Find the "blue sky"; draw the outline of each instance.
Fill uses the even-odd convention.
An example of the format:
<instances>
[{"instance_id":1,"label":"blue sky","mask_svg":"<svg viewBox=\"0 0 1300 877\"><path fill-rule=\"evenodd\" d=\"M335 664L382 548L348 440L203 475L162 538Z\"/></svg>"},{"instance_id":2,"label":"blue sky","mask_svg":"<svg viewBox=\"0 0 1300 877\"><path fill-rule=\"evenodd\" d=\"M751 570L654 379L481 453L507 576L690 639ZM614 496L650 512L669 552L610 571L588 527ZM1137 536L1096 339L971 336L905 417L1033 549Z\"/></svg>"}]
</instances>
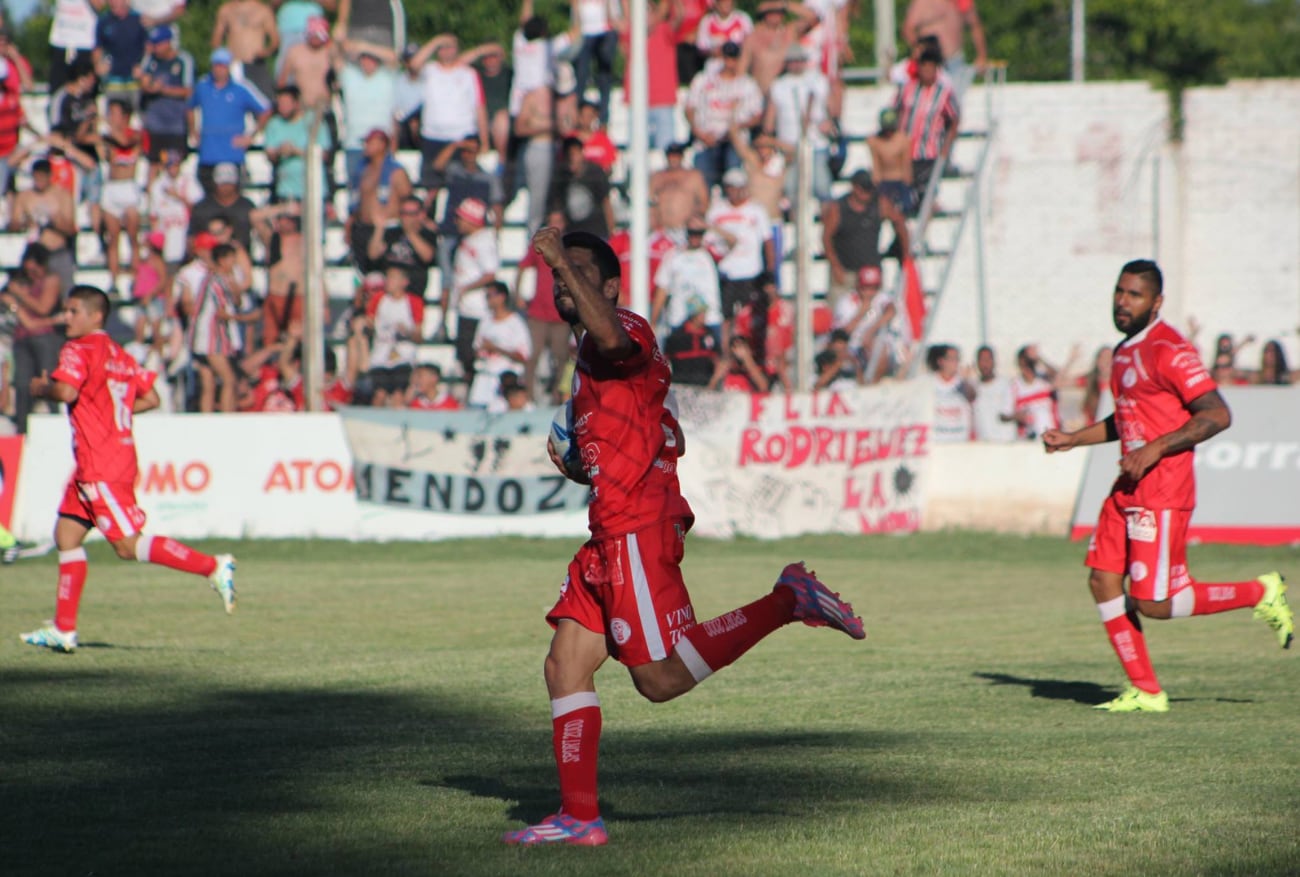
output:
<instances>
[{"instance_id":1,"label":"blue sky","mask_svg":"<svg viewBox=\"0 0 1300 877\"><path fill-rule=\"evenodd\" d=\"M39 0L5 0L4 5L15 21L20 21L25 18L37 7Z\"/></svg>"}]
</instances>

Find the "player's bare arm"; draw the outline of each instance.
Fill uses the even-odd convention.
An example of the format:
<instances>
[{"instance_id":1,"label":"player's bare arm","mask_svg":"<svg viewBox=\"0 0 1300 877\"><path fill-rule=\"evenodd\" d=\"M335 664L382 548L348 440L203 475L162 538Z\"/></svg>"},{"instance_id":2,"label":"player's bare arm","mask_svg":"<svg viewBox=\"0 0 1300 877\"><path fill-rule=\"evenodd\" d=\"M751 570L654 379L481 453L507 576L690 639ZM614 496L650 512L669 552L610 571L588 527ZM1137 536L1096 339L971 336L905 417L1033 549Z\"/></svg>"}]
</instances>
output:
<instances>
[{"instance_id":1,"label":"player's bare arm","mask_svg":"<svg viewBox=\"0 0 1300 877\"><path fill-rule=\"evenodd\" d=\"M42 398L66 404L71 404L77 400L79 394L76 388L63 382L51 379L47 372L42 372L39 376L33 377L30 383L30 391L32 396L36 398Z\"/></svg>"},{"instance_id":2,"label":"player's bare arm","mask_svg":"<svg viewBox=\"0 0 1300 877\"><path fill-rule=\"evenodd\" d=\"M158 407L160 403L160 399L155 388L151 387L144 395L136 397L133 403L132 409L133 413L137 414L152 410Z\"/></svg>"},{"instance_id":3,"label":"player's bare arm","mask_svg":"<svg viewBox=\"0 0 1300 877\"><path fill-rule=\"evenodd\" d=\"M1227 428L1231 422L1231 413L1218 390L1211 390L1188 403L1187 407L1192 416L1188 422L1178 429L1156 439L1124 456L1119 463L1123 473L1134 480L1138 480L1157 464L1161 458L1188 450L1205 441Z\"/></svg>"},{"instance_id":4,"label":"player's bare arm","mask_svg":"<svg viewBox=\"0 0 1300 877\"><path fill-rule=\"evenodd\" d=\"M1119 434L1112 414L1104 420L1073 432L1067 432L1055 429L1046 431L1043 435L1043 441L1046 452L1066 451L1076 447L1105 443L1117 440Z\"/></svg>"}]
</instances>

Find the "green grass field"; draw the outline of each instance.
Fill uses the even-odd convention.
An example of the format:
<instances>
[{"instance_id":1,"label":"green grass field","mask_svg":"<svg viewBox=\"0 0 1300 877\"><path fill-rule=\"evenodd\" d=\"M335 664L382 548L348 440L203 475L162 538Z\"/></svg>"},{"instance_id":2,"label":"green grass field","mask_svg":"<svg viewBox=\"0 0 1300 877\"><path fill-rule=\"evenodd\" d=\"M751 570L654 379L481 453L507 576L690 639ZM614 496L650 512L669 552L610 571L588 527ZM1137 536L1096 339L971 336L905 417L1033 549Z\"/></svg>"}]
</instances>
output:
<instances>
[{"instance_id":1,"label":"green grass field","mask_svg":"<svg viewBox=\"0 0 1300 877\"><path fill-rule=\"evenodd\" d=\"M867 622L867 642L797 625L783 630L684 698L658 707L641 700L618 665L603 668L602 806L612 841L603 849L513 849L498 844L499 833L551 812L557 803L547 700L540 670L550 631L542 619L576 542L506 539L436 544L249 543L204 546L239 554L240 612L228 619L205 581L113 559L102 544L93 547L77 655L65 656L23 646L15 636L53 613L53 557L0 569L0 873L83 874L792 875L875 874L1300 875L1300 648L1286 653L1248 611L1146 626L1153 659L1173 702L1169 715L1105 715L1089 708L1117 692L1123 678L1086 593L1081 546L1061 540L946 534L896 538L811 538L781 543L692 541L685 564L699 617L708 618L762 593L785 561L802 558L857 605ZM1250 577L1274 567L1300 574L1297 551L1204 547L1192 550L1192 571L1204 580Z\"/></svg>"}]
</instances>

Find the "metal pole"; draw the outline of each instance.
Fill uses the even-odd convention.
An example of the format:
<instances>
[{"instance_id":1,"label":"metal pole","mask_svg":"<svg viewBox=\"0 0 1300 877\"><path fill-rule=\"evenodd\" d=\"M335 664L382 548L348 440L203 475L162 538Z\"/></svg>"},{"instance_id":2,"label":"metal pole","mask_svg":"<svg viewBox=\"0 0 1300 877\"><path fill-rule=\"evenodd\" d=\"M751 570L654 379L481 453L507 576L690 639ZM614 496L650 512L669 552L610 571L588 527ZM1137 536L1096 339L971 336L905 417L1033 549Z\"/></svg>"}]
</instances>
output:
<instances>
[{"instance_id":1,"label":"metal pole","mask_svg":"<svg viewBox=\"0 0 1300 877\"><path fill-rule=\"evenodd\" d=\"M989 324L987 286L987 280L984 249L985 245L982 214L983 202L980 180L977 176L972 182L974 189L973 208L977 292L978 296L980 341L982 345L989 345Z\"/></svg>"},{"instance_id":2,"label":"metal pole","mask_svg":"<svg viewBox=\"0 0 1300 877\"><path fill-rule=\"evenodd\" d=\"M796 152L796 208L795 212L796 264L796 284L795 288L796 320L795 351L796 359L795 382L798 390L811 391L814 382L813 361L814 354L813 341L811 276L813 247L812 184L813 148L807 133L808 112L804 111Z\"/></svg>"},{"instance_id":3,"label":"metal pole","mask_svg":"<svg viewBox=\"0 0 1300 877\"><path fill-rule=\"evenodd\" d=\"M1152 156L1152 226L1151 230L1152 240L1152 245L1151 249L1152 259L1158 262L1160 255L1160 235L1161 161L1158 153Z\"/></svg>"},{"instance_id":4,"label":"metal pole","mask_svg":"<svg viewBox=\"0 0 1300 877\"><path fill-rule=\"evenodd\" d=\"M318 141L319 131L323 116L317 111L311 124L305 158L306 166L304 194L301 217L305 248L304 282L302 291L304 310L302 346L302 361L305 403L308 411L317 412L325 410L323 401L325 317L324 286L324 203L327 193L323 170L323 150Z\"/></svg>"},{"instance_id":5,"label":"metal pole","mask_svg":"<svg viewBox=\"0 0 1300 877\"><path fill-rule=\"evenodd\" d=\"M890 66L897 60L895 8L893 0L875 0L875 54L877 70L877 82L886 82Z\"/></svg>"},{"instance_id":6,"label":"metal pole","mask_svg":"<svg viewBox=\"0 0 1300 877\"><path fill-rule=\"evenodd\" d=\"M1072 9L1071 42L1071 81L1081 84L1085 79L1086 27L1085 0L1073 0Z\"/></svg>"},{"instance_id":7,"label":"metal pole","mask_svg":"<svg viewBox=\"0 0 1300 877\"><path fill-rule=\"evenodd\" d=\"M649 216L647 127L648 99L648 70L646 44L647 28L646 0L630 0L630 49L628 82L631 89L629 104L629 170L631 269L631 305L633 310L647 318L650 313L649 269L648 254Z\"/></svg>"}]
</instances>

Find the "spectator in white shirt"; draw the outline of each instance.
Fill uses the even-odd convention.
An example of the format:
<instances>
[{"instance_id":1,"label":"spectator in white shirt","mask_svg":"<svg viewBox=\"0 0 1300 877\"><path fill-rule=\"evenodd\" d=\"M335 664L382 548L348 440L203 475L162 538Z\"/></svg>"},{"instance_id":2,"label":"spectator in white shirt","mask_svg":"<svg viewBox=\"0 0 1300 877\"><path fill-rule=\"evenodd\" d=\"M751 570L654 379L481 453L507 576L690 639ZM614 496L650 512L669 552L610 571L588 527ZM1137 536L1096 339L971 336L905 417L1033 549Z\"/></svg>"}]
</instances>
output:
<instances>
[{"instance_id":1,"label":"spectator in white shirt","mask_svg":"<svg viewBox=\"0 0 1300 877\"><path fill-rule=\"evenodd\" d=\"M775 272L775 251L770 220L765 209L749 197L747 176L742 169L733 168L724 175L723 182L726 198L713 204L708 211L707 219L714 248L722 254L717 266L721 277L721 301L724 324L729 326L741 306L760 300L756 281L763 272Z\"/></svg>"},{"instance_id":2,"label":"spectator in white shirt","mask_svg":"<svg viewBox=\"0 0 1300 877\"><path fill-rule=\"evenodd\" d=\"M488 225L488 207L481 199L470 197L462 201L455 211L454 220L461 239L453 259L453 277L451 293L443 315L444 335L452 313L456 315L456 329L455 342L457 358L462 368L464 380L470 382L474 374L477 356L474 347L474 338L478 323L489 316L486 289L495 279L501 266L495 230Z\"/></svg>"},{"instance_id":3,"label":"spectator in white shirt","mask_svg":"<svg viewBox=\"0 0 1300 877\"><path fill-rule=\"evenodd\" d=\"M426 207L433 205L439 190L446 184L443 174L434 167L435 160L447 145L469 138L477 138L480 142L480 149L485 152L490 148L487 110L479 74L459 53L459 44L455 35L443 34L432 38L411 57L410 65L419 69L423 95L420 126L420 147L422 155L421 184L427 188Z\"/></svg>"},{"instance_id":4,"label":"spectator in white shirt","mask_svg":"<svg viewBox=\"0 0 1300 877\"><path fill-rule=\"evenodd\" d=\"M787 51L785 72L773 82L762 128L778 140L783 150L794 150L798 145L800 131L805 128L804 119L807 112L806 131L814 152L812 191L819 201L829 200L831 192L831 177L829 165L830 135L835 128L833 119L839 116L839 109L830 105L831 88L827 77L809 62L807 50L796 42ZM793 201L795 195L795 174L789 174L786 181L786 198Z\"/></svg>"},{"instance_id":5,"label":"spectator in white shirt","mask_svg":"<svg viewBox=\"0 0 1300 877\"><path fill-rule=\"evenodd\" d=\"M1017 423L1014 408L1014 401L1009 380L996 375L996 364L994 351L989 345L978 347L976 358L976 370L978 379L973 407L975 438L980 441L997 442L1011 442L1017 438Z\"/></svg>"},{"instance_id":6,"label":"spectator in white shirt","mask_svg":"<svg viewBox=\"0 0 1300 877\"><path fill-rule=\"evenodd\" d=\"M493 280L485 286L488 315L477 324L472 344L477 358L475 374L466 400L469 406L487 408L505 403L501 391L501 376L507 372L518 372L526 363L532 351L530 330L523 316L510 307L510 290L505 283Z\"/></svg>"}]
</instances>

